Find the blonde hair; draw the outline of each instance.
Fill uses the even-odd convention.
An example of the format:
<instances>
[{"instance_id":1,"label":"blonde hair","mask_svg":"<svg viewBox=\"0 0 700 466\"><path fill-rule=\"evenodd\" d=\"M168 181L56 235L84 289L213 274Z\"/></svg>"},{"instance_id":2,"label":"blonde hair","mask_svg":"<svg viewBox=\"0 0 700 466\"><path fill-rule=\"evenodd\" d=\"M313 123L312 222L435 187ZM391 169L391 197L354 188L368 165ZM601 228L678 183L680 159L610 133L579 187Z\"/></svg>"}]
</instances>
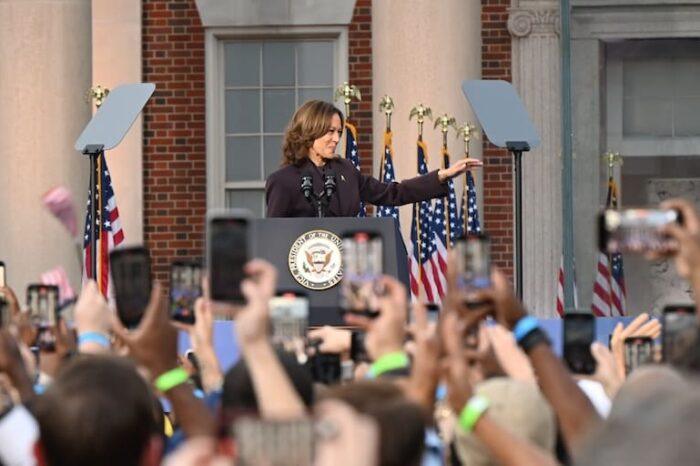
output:
<instances>
[{"instance_id":1,"label":"blonde hair","mask_svg":"<svg viewBox=\"0 0 700 466\"><path fill-rule=\"evenodd\" d=\"M330 128L330 121L333 115L337 114L341 121L341 127L344 126L344 118L342 112L336 107L330 103L318 100L312 100L303 104L294 114L286 129L282 147L282 165L298 165L308 157L308 152L314 141L327 133Z\"/></svg>"}]
</instances>

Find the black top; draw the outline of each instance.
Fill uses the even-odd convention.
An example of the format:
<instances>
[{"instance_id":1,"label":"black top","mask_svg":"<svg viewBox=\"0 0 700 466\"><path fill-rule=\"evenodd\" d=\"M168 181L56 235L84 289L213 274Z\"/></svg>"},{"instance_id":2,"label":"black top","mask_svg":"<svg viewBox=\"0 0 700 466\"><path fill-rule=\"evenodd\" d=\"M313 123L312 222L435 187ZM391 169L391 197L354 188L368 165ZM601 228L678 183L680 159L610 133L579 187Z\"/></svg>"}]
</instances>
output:
<instances>
[{"instance_id":1,"label":"black top","mask_svg":"<svg viewBox=\"0 0 700 466\"><path fill-rule=\"evenodd\" d=\"M353 217L358 215L361 201L377 205L396 206L424 201L437 197L447 196L448 188L446 183L440 183L436 170L424 175L399 182L383 183L372 177L361 174L349 161L343 158L336 158L328 161L323 168L318 168L307 158L300 166L292 165L284 166L270 175L266 183L266 191L267 217L316 217L316 208L305 198L301 188L301 180L303 175L311 176L313 181L313 192L318 195L323 192L324 173L334 172L337 187L324 214L329 217Z\"/></svg>"}]
</instances>

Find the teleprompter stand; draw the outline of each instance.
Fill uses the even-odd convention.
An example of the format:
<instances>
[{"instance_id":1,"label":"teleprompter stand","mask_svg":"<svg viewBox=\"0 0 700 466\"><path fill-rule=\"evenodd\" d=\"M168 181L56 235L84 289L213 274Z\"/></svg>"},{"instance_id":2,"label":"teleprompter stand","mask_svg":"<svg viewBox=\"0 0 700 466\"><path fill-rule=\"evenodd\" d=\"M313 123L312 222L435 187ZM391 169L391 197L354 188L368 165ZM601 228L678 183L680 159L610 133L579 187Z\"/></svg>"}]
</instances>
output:
<instances>
[{"instance_id":1,"label":"teleprompter stand","mask_svg":"<svg viewBox=\"0 0 700 466\"><path fill-rule=\"evenodd\" d=\"M522 243L522 154L540 145L540 139L521 100L510 83L498 80L472 80L462 82L462 89L487 137L495 146L507 148L513 154L514 180L514 204L515 250L516 292L519 299L523 298Z\"/></svg>"},{"instance_id":2,"label":"teleprompter stand","mask_svg":"<svg viewBox=\"0 0 700 466\"><path fill-rule=\"evenodd\" d=\"M104 102L84 129L74 146L76 150L89 157L90 163L90 191L91 195L90 204L91 223L88 227L90 246L90 259L91 269L89 278L94 279L97 267L97 232L101 224L101 202L95 202L98 182L101 175L98 162L106 150L110 150L119 144L155 90L155 85L148 83L139 83L119 86L111 91Z\"/></svg>"}]
</instances>

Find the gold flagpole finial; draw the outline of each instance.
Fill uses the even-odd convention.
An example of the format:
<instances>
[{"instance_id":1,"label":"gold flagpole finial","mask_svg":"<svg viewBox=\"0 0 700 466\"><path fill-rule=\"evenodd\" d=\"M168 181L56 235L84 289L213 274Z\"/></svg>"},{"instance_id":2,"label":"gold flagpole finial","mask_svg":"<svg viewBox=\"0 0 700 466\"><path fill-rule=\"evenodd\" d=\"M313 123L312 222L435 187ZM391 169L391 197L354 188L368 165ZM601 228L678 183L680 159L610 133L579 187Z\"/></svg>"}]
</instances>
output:
<instances>
[{"instance_id":1,"label":"gold flagpole finial","mask_svg":"<svg viewBox=\"0 0 700 466\"><path fill-rule=\"evenodd\" d=\"M432 111L430 107L427 107L420 103L411 109L409 116L409 122L415 116L417 117L417 121L419 128L419 138L423 139L422 138L423 132L423 125L426 117L432 120Z\"/></svg>"},{"instance_id":2,"label":"gold flagpole finial","mask_svg":"<svg viewBox=\"0 0 700 466\"><path fill-rule=\"evenodd\" d=\"M89 103L94 102L97 108L100 108L110 91L108 88L104 88L100 85L96 85L89 89L87 96L87 102Z\"/></svg>"},{"instance_id":3,"label":"gold flagpole finial","mask_svg":"<svg viewBox=\"0 0 700 466\"><path fill-rule=\"evenodd\" d=\"M601 157L607 166L608 172L608 177L613 176L613 172L616 167L621 167L623 164L623 158L619 152L607 151Z\"/></svg>"},{"instance_id":4,"label":"gold flagpole finial","mask_svg":"<svg viewBox=\"0 0 700 466\"><path fill-rule=\"evenodd\" d=\"M359 89L355 85L351 85L347 82L345 82L341 85L337 87L335 94L335 100L337 100L342 96L345 108L345 116L348 120L350 116L350 104L353 99L361 102L361 95Z\"/></svg>"},{"instance_id":5,"label":"gold flagpole finial","mask_svg":"<svg viewBox=\"0 0 700 466\"><path fill-rule=\"evenodd\" d=\"M457 137L458 139L461 135L465 145L464 154L465 152L465 157L469 157L469 145L471 140L475 139L479 139L479 134L474 124L470 122L466 122L457 128Z\"/></svg>"},{"instance_id":6,"label":"gold flagpole finial","mask_svg":"<svg viewBox=\"0 0 700 466\"><path fill-rule=\"evenodd\" d=\"M393 99L388 95L384 95L380 101L379 106L379 110L385 114L386 120L386 127L387 131L391 131L391 116L393 112L395 105Z\"/></svg>"},{"instance_id":7,"label":"gold flagpole finial","mask_svg":"<svg viewBox=\"0 0 700 466\"><path fill-rule=\"evenodd\" d=\"M456 122L455 118L450 116L446 113L441 116L437 118L434 124L434 129L440 127L443 137L443 147L446 148L447 146L447 135L450 127L457 129Z\"/></svg>"}]
</instances>

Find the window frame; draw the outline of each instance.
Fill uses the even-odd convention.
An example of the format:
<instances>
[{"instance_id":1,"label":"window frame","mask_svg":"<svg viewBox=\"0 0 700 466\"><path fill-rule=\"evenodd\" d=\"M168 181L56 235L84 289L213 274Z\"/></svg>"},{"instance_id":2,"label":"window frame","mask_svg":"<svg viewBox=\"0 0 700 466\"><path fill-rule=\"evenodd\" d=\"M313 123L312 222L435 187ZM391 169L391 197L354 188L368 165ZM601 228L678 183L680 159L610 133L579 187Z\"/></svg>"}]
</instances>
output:
<instances>
[{"instance_id":1,"label":"window frame","mask_svg":"<svg viewBox=\"0 0 700 466\"><path fill-rule=\"evenodd\" d=\"M232 40L288 40L292 41L322 39L332 41L335 60L333 71L333 89L348 79L348 26L271 26L267 27L232 27L207 29L205 33L205 87L206 121L207 205L209 209L226 207L226 190L257 190L264 189L265 181L248 181L226 182L226 164L225 93L225 63L224 42Z\"/></svg>"}]
</instances>

